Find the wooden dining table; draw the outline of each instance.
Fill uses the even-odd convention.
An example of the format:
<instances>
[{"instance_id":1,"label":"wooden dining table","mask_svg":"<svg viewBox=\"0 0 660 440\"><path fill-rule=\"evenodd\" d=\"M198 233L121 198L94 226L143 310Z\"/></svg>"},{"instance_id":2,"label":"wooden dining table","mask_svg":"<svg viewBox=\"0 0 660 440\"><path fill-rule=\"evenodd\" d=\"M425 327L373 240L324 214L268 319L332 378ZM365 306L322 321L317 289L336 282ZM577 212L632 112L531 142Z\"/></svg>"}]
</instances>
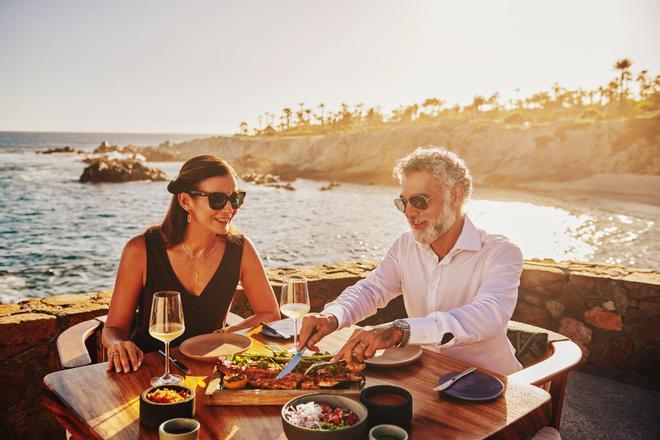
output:
<instances>
[{"instance_id":1,"label":"wooden dining table","mask_svg":"<svg viewBox=\"0 0 660 440\"><path fill-rule=\"evenodd\" d=\"M508 382L506 377L490 372L505 384L505 391L496 399L484 402L465 401L438 394L432 390L440 377L449 372L466 370L470 365L429 349L424 349L421 357L410 364L394 368L368 366L364 371L367 385L392 384L406 389L413 395L413 419L408 431L411 439L470 439L493 438L518 439L528 438L548 423L551 411L549 394L543 389L530 385ZM145 427L139 423L139 396L144 389L149 387L151 378L162 375L164 367L163 358L155 352L146 355L138 372L124 373L107 372L107 362L50 373L44 379L44 402L64 427L76 438L158 439L157 429ZM200 439L274 439L285 440L280 413L282 405L209 406L204 403L205 389L211 378L214 364L188 359L173 348L172 355L185 363L192 372L185 377L185 385L196 390L196 418L201 424ZM319 345L322 350L336 352L351 334L354 328L345 328L326 337ZM267 345L281 345L278 341L267 338L260 334L258 327L247 334L254 340L249 351L256 353L268 351Z\"/></svg>"}]
</instances>

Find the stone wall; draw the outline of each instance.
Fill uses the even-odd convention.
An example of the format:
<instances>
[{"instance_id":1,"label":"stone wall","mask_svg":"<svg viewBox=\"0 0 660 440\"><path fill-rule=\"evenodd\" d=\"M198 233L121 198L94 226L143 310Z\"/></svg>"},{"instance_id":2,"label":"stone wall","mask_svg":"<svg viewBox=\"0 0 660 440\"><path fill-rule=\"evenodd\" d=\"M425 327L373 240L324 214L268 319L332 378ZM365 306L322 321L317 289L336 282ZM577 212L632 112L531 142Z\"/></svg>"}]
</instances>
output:
<instances>
[{"instance_id":1,"label":"stone wall","mask_svg":"<svg viewBox=\"0 0 660 440\"><path fill-rule=\"evenodd\" d=\"M660 272L582 263L532 260L526 262L519 292L519 300L513 319L554 330L573 339L583 350L583 367L601 374L622 378L645 378L643 383L656 387L659 381L660 325ZM85 294L67 294L26 301L18 304L0 305L0 375L4 383L4 392L0 394L0 437L15 438L52 438L64 432L41 404L39 398L42 378L50 372L60 369L55 342L61 332L72 325L107 313L110 296L109 291ZM326 265L306 269L284 268L270 270L268 275L277 294L283 278L294 273L302 273L308 277L312 310L320 310L346 287L361 279L375 267L375 262ZM400 297L363 324L385 322L406 315ZM244 316L251 312L245 296L239 291L232 307L234 312Z\"/></svg>"}]
</instances>

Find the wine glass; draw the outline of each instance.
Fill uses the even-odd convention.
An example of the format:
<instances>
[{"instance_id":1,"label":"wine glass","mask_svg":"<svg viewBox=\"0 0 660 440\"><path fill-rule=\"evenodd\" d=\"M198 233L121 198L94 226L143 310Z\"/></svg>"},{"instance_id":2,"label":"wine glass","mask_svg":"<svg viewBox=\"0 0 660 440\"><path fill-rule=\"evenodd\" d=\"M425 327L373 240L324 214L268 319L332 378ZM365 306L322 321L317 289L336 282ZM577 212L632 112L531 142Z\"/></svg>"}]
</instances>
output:
<instances>
[{"instance_id":1,"label":"wine glass","mask_svg":"<svg viewBox=\"0 0 660 440\"><path fill-rule=\"evenodd\" d=\"M149 328L149 332L152 337L165 343L165 372L163 376L151 378L151 386L180 384L184 381L180 375L170 374L169 365L169 342L183 334L185 329L183 311L179 292L173 291L158 291L153 296Z\"/></svg>"},{"instance_id":2,"label":"wine glass","mask_svg":"<svg viewBox=\"0 0 660 440\"><path fill-rule=\"evenodd\" d=\"M280 309L282 314L293 319L294 327L294 345L292 351L297 351L298 328L297 319L308 313L310 309L310 304L307 281L304 277L300 278L289 278L284 280L281 293Z\"/></svg>"}]
</instances>

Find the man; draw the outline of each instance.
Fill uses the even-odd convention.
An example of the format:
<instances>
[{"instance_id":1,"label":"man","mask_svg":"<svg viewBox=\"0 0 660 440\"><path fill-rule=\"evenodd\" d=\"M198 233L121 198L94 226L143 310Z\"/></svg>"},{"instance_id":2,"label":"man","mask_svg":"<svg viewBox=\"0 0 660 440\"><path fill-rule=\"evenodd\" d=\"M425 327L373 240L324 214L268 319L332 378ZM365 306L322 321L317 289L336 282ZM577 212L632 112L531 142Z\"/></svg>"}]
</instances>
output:
<instances>
[{"instance_id":1,"label":"man","mask_svg":"<svg viewBox=\"0 0 660 440\"><path fill-rule=\"evenodd\" d=\"M506 376L522 368L506 335L506 327L515 307L523 261L520 249L502 236L490 234L476 228L462 209L472 190L471 176L464 161L444 148L419 148L397 162L393 172L401 184L401 193L395 204L405 215L411 229L395 241L379 265L369 276L348 288L335 300L326 305L322 313L307 315L303 321L298 346L318 350L315 344L328 334L372 315L398 295L402 295L409 318L378 326L356 330L334 359L356 357L360 361L374 356L376 350L413 344L435 345L439 352Z\"/></svg>"}]
</instances>

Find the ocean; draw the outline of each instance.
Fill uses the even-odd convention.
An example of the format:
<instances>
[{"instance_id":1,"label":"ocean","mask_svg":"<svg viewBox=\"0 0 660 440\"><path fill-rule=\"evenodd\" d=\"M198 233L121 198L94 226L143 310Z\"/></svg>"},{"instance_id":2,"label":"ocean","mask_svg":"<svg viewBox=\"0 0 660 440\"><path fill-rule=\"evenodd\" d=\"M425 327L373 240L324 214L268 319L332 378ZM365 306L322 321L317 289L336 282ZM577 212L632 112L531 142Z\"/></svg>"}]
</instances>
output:
<instances>
[{"instance_id":1,"label":"ocean","mask_svg":"<svg viewBox=\"0 0 660 440\"><path fill-rule=\"evenodd\" d=\"M205 135L85 133L0 133L0 304L60 293L87 292L112 288L119 258L125 242L161 220L167 209L171 195L166 190L166 182L134 182L114 184L81 184L77 180L85 167L80 154L36 155L38 149L67 146L90 151L104 141L119 145L156 145L166 140L177 142L200 137ZM380 259L394 239L408 228L404 218L394 207L392 201L399 193L396 186L370 186L344 183L330 191L319 191L326 182L298 179L294 184L296 192L239 182L249 195L234 222L252 240L267 267L302 266L367 259ZM657 269L660 265L660 229L657 224L658 208L632 209L626 204L600 200L597 204L585 197L555 197L517 191L477 190L465 209L478 227L507 236L521 247L525 258L551 258L558 261L567 259ZM182 163L149 163L174 178Z\"/></svg>"}]
</instances>

